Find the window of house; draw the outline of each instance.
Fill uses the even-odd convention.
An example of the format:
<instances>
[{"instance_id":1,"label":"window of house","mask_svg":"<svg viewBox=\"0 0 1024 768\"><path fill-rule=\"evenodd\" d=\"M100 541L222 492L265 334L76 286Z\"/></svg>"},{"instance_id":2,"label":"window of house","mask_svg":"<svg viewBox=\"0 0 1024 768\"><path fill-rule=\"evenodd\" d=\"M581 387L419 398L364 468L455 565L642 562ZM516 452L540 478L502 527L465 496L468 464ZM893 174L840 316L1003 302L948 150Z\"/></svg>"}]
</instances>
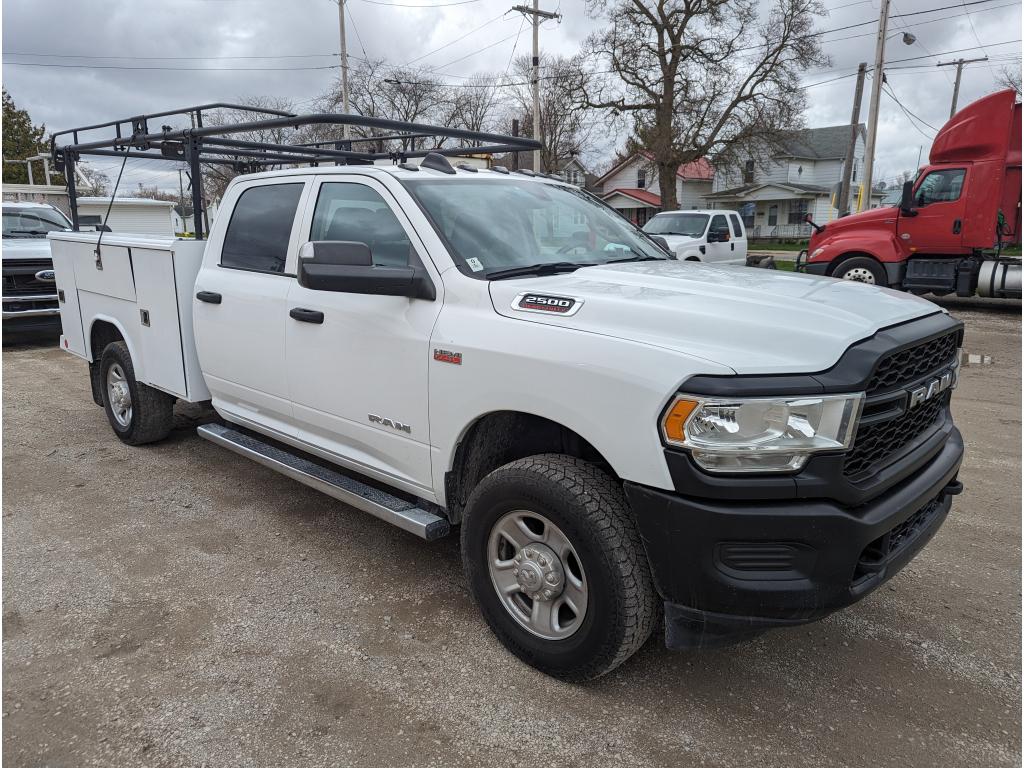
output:
<instances>
[{"instance_id":1,"label":"window of house","mask_svg":"<svg viewBox=\"0 0 1024 768\"><path fill-rule=\"evenodd\" d=\"M637 187L641 189L645 189L647 185L647 173L645 168L639 168L637 172Z\"/></svg>"},{"instance_id":2,"label":"window of house","mask_svg":"<svg viewBox=\"0 0 1024 768\"><path fill-rule=\"evenodd\" d=\"M260 272L283 273L293 224L298 203L303 187L302 183L275 184L252 187L243 192L234 207L221 251L221 266Z\"/></svg>"},{"instance_id":3,"label":"window of house","mask_svg":"<svg viewBox=\"0 0 1024 768\"><path fill-rule=\"evenodd\" d=\"M808 201L804 199L790 201L788 220L788 224L800 224L804 223L804 219L808 211Z\"/></svg>"},{"instance_id":4,"label":"window of house","mask_svg":"<svg viewBox=\"0 0 1024 768\"><path fill-rule=\"evenodd\" d=\"M743 222L746 228L749 229L753 227L754 223L756 208L756 204L752 202L744 203L740 210L740 214Z\"/></svg>"},{"instance_id":5,"label":"window of house","mask_svg":"<svg viewBox=\"0 0 1024 768\"><path fill-rule=\"evenodd\" d=\"M768 226L776 226L778 222L778 205L771 205L768 210Z\"/></svg>"},{"instance_id":6,"label":"window of house","mask_svg":"<svg viewBox=\"0 0 1024 768\"><path fill-rule=\"evenodd\" d=\"M754 179L755 160L747 160L744 166L743 175L743 183L746 184L753 183Z\"/></svg>"},{"instance_id":7,"label":"window of house","mask_svg":"<svg viewBox=\"0 0 1024 768\"><path fill-rule=\"evenodd\" d=\"M937 202L950 202L958 200L961 193L965 175L965 169L950 169L933 171L927 174L918 186L915 195L916 206L922 207Z\"/></svg>"},{"instance_id":8,"label":"window of house","mask_svg":"<svg viewBox=\"0 0 1024 768\"><path fill-rule=\"evenodd\" d=\"M374 190L364 184L344 182L322 183L314 212L310 235L310 240L333 240L361 242L369 247L374 264L385 266L408 266L413 247L403 227L385 200Z\"/></svg>"},{"instance_id":9,"label":"window of house","mask_svg":"<svg viewBox=\"0 0 1024 768\"><path fill-rule=\"evenodd\" d=\"M858 161L854 158L852 165L852 173L851 178L853 182L857 182L857 177Z\"/></svg>"}]
</instances>

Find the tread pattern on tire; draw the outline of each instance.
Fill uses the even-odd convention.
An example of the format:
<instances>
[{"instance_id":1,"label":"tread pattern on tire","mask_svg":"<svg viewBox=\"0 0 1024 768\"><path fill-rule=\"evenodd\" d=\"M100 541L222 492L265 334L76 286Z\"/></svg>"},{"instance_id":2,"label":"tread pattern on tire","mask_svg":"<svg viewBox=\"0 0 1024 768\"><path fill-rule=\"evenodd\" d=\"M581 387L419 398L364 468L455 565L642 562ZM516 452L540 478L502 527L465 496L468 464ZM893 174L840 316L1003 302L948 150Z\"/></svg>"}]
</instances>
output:
<instances>
[{"instance_id":1,"label":"tread pattern on tire","mask_svg":"<svg viewBox=\"0 0 1024 768\"><path fill-rule=\"evenodd\" d=\"M133 388L132 421L130 428L126 432L115 431L120 439L130 445L140 445L159 441L168 435L173 425L173 408L174 400L172 396L136 381L132 359L124 341L110 343L104 348L101 358L101 371L104 378L103 393L105 411L109 414L105 381L108 360L112 359L120 364Z\"/></svg>"},{"instance_id":2,"label":"tread pattern on tire","mask_svg":"<svg viewBox=\"0 0 1024 768\"><path fill-rule=\"evenodd\" d=\"M595 464L564 454L539 454L515 461L498 468L485 477L471 495L467 509L472 510L475 495L496 477L508 478L520 475L523 482L536 482L538 475L545 477L575 499L583 509L589 525L597 535L604 555L618 575L615 581L618 592L615 596L611 630L603 647L590 663L579 667L570 675L559 675L566 679L583 681L598 677L616 668L631 656L649 639L659 616L659 602L647 563L645 551L620 484Z\"/></svg>"}]
</instances>

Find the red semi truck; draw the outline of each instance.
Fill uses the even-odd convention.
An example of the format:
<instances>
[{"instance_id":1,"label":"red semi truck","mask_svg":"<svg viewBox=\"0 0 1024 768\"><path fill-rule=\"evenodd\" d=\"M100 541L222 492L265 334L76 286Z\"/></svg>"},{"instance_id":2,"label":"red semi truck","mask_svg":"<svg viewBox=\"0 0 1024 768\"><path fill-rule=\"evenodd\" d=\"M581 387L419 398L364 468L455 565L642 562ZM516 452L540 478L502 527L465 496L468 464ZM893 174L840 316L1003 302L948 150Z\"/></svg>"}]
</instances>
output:
<instances>
[{"instance_id":1,"label":"red semi truck","mask_svg":"<svg viewBox=\"0 0 1024 768\"><path fill-rule=\"evenodd\" d=\"M1012 89L982 97L954 115L937 134L929 154L929 164L921 169L915 181L905 183L900 205L863 211L820 226L808 220L814 229L807 250L798 261L800 271L875 284L924 294L1021 298L1021 261L1001 255L1004 247L1021 242L1021 107Z\"/></svg>"}]
</instances>

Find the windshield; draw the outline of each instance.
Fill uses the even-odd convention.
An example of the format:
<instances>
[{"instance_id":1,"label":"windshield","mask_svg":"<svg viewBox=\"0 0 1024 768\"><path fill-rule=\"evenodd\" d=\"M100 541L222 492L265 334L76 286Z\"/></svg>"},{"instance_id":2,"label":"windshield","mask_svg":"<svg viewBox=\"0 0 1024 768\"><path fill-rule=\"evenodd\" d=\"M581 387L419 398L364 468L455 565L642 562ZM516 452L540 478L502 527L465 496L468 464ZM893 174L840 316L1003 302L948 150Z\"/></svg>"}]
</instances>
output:
<instances>
[{"instance_id":1,"label":"windshield","mask_svg":"<svg viewBox=\"0 0 1024 768\"><path fill-rule=\"evenodd\" d=\"M698 237L702 236L706 228L709 216L705 214L693 213L671 213L657 215L647 222L643 229L649 234L668 235L683 235L693 237Z\"/></svg>"},{"instance_id":2,"label":"windshield","mask_svg":"<svg viewBox=\"0 0 1024 768\"><path fill-rule=\"evenodd\" d=\"M564 269L627 260L665 259L669 257L631 224L614 211L574 187L516 179L460 179L449 180L405 180L405 184L431 220L463 272L482 279L511 269L550 266Z\"/></svg>"},{"instance_id":3,"label":"windshield","mask_svg":"<svg viewBox=\"0 0 1024 768\"><path fill-rule=\"evenodd\" d=\"M24 208L4 206L2 210L2 236L16 238L44 238L49 231L66 231L71 230L71 224L57 209L39 208Z\"/></svg>"}]
</instances>

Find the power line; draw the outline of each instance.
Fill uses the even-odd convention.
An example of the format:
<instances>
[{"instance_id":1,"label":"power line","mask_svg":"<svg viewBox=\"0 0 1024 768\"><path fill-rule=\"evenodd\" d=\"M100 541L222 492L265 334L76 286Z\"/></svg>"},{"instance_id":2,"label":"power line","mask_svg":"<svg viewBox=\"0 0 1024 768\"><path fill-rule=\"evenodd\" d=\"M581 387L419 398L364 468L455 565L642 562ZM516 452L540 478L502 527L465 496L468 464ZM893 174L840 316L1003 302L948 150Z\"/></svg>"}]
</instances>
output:
<instances>
[{"instance_id":1,"label":"power line","mask_svg":"<svg viewBox=\"0 0 1024 768\"><path fill-rule=\"evenodd\" d=\"M506 16L508 12L505 12L479 26L455 39L435 49L410 60L401 66L408 66L415 62L419 61L443 50L468 37L482 29L499 20Z\"/></svg>"},{"instance_id":2,"label":"power line","mask_svg":"<svg viewBox=\"0 0 1024 768\"><path fill-rule=\"evenodd\" d=\"M318 54L259 55L211 56L129 56L107 55L64 54L50 53L2 51L4 55L57 58L71 58L97 60L101 59L114 60L221 60L248 59L283 59L302 58L335 57L340 56L337 52Z\"/></svg>"},{"instance_id":3,"label":"power line","mask_svg":"<svg viewBox=\"0 0 1024 768\"><path fill-rule=\"evenodd\" d=\"M480 0L457 0L453 2L449 2L433 4L417 5L393 2L387 2L383 0L362 0L362 1L373 5L393 7L431 9L465 5L473 3L480 2Z\"/></svg>"},{"instance_id":4,"label":"power line","mask_svg":"<svg viewBox=\"0 0 1024 768\"><path fill-rule=\"evenodd\" d=\"M923 120L918 117L902 104L888 85L883 83L883 92L893 100L907 116L911 125L923 136L930 141L934 139L934 135L928 135L916 124L915 119L933 130L936 130Z\"/></svg>"},{"instance_id":5,"label":"power line","mask_svg":"<svg viewBox=\"0 0 1024 768\"><path fill-rule=\"evenodd\" d=\"M178 67L152 66L99 65L91 64L76 64L29 62L5 62L4 66L89 69L173 71L205 71L210 72L225 71L275 71L279 72L296 71L335 70L337 65L317 66L283 67Z\"/></svg>"},{"instance_id":6,"label":"power line","mask_svg":"<svg viewBox=\"0 0 1024 768\"><path fill-rule=\"evenodd\" d=\"M519 36L517 34L513 34L489 44L477 50L444 64L428 68L432 70L442 69L446 67L472 57L482 52L514 38Z\"/></svg>"}]
</instances>

